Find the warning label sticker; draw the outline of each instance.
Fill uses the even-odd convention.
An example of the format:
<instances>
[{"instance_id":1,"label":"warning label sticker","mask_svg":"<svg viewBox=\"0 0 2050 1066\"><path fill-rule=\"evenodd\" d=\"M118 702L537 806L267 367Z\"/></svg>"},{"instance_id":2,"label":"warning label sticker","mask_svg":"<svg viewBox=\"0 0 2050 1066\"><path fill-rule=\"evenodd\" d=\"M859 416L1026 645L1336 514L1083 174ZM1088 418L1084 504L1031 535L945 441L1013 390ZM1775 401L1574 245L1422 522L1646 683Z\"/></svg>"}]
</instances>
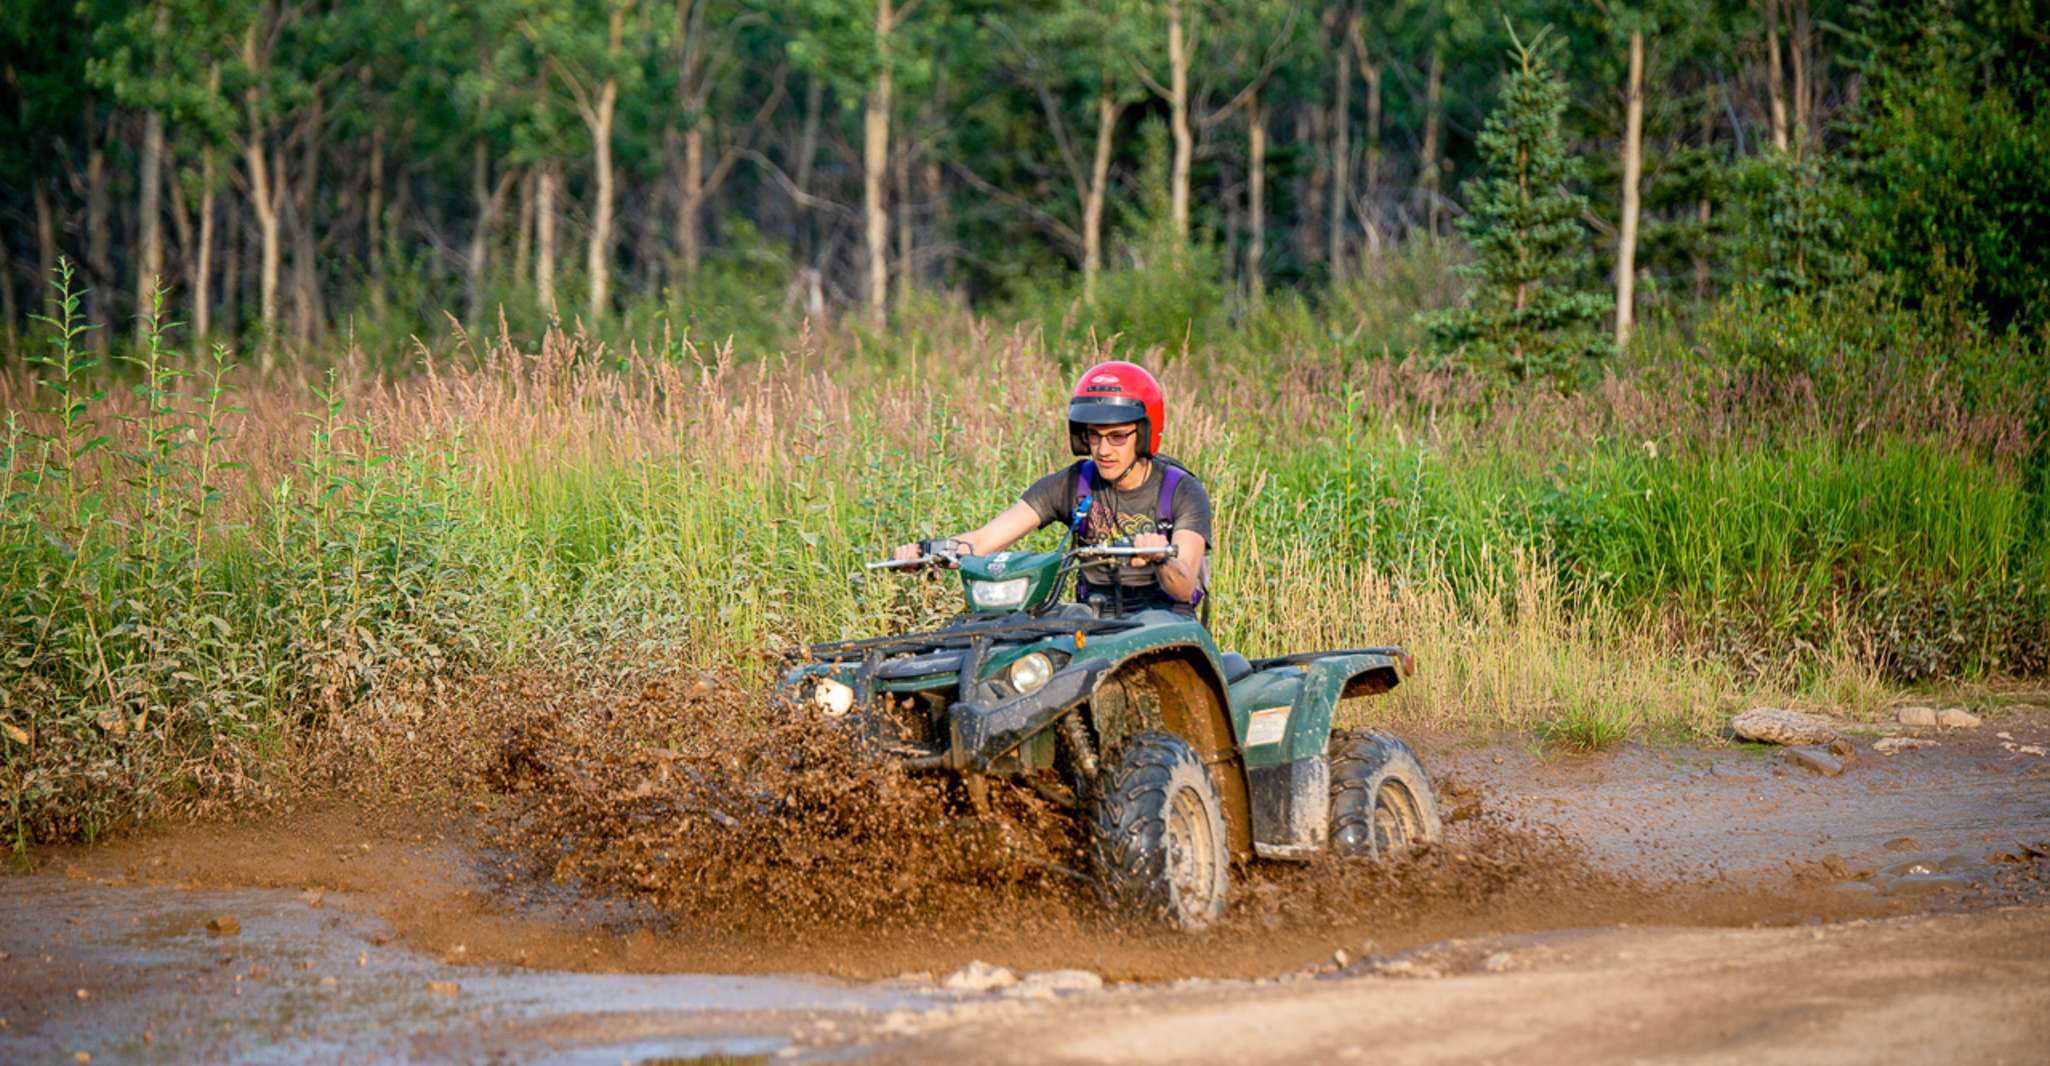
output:
<instances>
[{"instance_id":1,"label":"warning label sticker","mask_svg":"<svg viewBox=\"0 0 2050 1066\"><path fill-rule=\"evenodd\" d=\"M1284 738L1291 709L1288 705L1254 710L1250 715L1245 744L1250 747L1278 743Z\"/></svg>"}]
</instances>

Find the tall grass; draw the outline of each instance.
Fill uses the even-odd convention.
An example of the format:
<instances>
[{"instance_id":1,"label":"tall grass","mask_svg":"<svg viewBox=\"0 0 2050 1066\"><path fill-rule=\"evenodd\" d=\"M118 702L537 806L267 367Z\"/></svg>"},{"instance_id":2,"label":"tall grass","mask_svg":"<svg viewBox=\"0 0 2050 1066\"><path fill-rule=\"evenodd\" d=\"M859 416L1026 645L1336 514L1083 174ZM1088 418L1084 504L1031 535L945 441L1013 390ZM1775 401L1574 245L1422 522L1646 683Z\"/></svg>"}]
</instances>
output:
<instances>
[{"instance_id":1,"label":"tall grass","mask_svg":"<svg viewBox=\"0 0 2050 1066\"><path fill-rule=\"evenodd\" d=\"M760 685L797 643L937 621L957 605L947 583L862 577L860 563L904 539L968 528L1005 506L1030 479L1067 461L1057 413L1077 352L964 315L940 313L901 336L807 335L778 358L749 360L672 335L644 350L553 331L538 346L461 336L462 355L390 381L345 358L315 381L256 381L220 351L197 363L170 356L157 320L127 366L91 367L68 293L35 373L0 378L8 410L0 503L0 781L14 843L91 834L135 814L259 800L304 778L314 750L404 746L410 724L378 735L373 710L382 691L545 663L661 658ZM1672 362L1652 362L1585 395L1504 397L1459 373L1307 343L1289 369L1222 350L1176 353L1167 449L1204 475L1217 510L1216 635L1249 655L1399 640L1417 651L1423 672L1392 699L1354 710L1456 729L1511 729L1585 746L1660 732L1706 731L1745 699L1796 699L1871 708L1901 679L2042 671L2050 627L2045 540L2007 424L1892 422L1846 428L1827 404L1782 401L1739 373L1667 390ZM1940 397L1941 379L1902 386Z\"/></svg>"}]
</instances>

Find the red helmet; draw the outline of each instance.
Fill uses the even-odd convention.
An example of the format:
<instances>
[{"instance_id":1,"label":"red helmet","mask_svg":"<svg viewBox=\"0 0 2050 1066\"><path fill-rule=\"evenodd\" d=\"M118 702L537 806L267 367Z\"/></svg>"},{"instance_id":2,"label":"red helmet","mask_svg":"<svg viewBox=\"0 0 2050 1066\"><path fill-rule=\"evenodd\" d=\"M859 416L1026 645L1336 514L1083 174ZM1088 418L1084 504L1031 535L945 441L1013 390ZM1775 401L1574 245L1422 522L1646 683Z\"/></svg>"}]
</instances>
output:
<instances>
[{"instance_id":1,"label":"red helmet","mask_svg":"<svg viewBox=\"0 0 2050 1066\"><path fill-rule=\"evenodd\" d=\"M1080 457L1090 454L1085 432L1086 426L1137 423L1139 427L1139 455L1150 456L1158 452L1164 423L1164 406L1162 390L1154 377L1139 365L1123 361L1111 361L1096 365L1085 371L1076 383L1068 406L1068 425L1072 453Z\"/></svg>"}]
</instances>

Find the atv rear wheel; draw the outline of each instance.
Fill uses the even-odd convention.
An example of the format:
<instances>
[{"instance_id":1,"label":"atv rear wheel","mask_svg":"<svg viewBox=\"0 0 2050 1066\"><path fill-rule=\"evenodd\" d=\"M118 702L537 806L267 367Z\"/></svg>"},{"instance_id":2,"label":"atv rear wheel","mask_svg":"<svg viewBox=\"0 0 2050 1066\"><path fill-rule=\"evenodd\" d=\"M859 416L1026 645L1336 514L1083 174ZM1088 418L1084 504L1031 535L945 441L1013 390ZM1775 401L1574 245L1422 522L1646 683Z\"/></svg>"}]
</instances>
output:
<instances>
[{"instance_id":1,"label":"atv rear wheel","mask_svg":"<svg viewBox=\"0 0 2050 1066\"><path fill-rule=\"evenodd\" d=\"M1333 732L1328 745L1331 796L1330 817L1330 846L1340 855L1381 859L1401 854L1416 844L1436 841L1443 829L1427 774L1411 750L1400 739L1381 732Z\"/></svg>"},{"instance_id":2,"label":"atv rear wheel","mask_svg":"<svg viewBox=\"0 0 2050 1066\"><path fill-rule=\"evenodd\" d=\"M1095 791L1092 828L1095 880L1106 902L1185 931L1199 930L1217 919L1224 911L1229 885L1228 840L1221 801L1209 772L1190 744L1173 734L1148 730L1127 737L1120 758Z\"/></svg>"}]
</instances>

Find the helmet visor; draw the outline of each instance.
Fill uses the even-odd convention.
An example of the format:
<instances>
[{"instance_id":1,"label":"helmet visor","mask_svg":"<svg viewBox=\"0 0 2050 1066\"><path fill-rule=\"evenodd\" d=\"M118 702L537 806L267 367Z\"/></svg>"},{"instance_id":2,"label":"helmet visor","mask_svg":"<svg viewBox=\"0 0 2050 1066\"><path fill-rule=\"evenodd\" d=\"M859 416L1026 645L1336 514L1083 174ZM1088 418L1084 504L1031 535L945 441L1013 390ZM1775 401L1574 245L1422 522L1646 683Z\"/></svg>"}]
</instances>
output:
<instances>
[{"instance_id":1,"label":"helmet visor","mask_svg":"<svg viewBox=\"0 0 2050 1066\"><path fill-rule=\"evenodd\" d=\"M1143 403L1135 398L1112 395L1078 397L1069 402L1068 417L1069 422L1090 425L1134 424L1146 420L1147 414Z\"/></svg>"}]
</instances>

